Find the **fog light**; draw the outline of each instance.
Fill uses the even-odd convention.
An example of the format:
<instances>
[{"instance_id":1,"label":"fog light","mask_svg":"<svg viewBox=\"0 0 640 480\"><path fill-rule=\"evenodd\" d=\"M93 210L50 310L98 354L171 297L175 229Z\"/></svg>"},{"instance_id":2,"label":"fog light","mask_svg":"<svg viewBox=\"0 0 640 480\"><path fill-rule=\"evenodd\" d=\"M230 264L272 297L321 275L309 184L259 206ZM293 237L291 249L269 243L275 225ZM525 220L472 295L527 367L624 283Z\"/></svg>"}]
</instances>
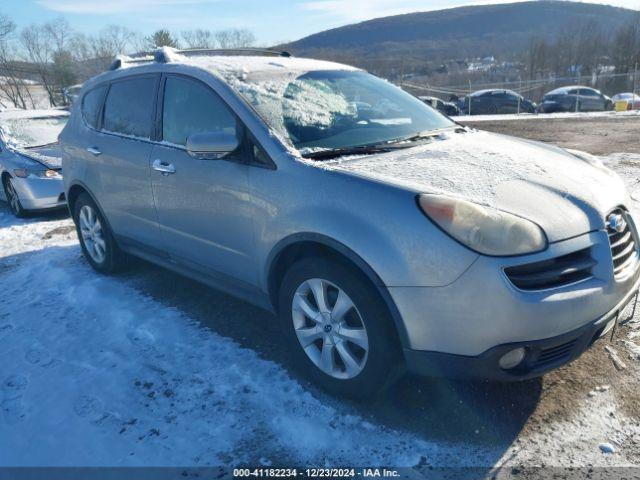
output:
<instances>
[{"instance_id":1,"label":"fog light","mask_svg":"<svg viewBox=\"0 0 640 480\"><path fill-rule=\"evenodd\" d=\"M508 370L516 367L521 363L525 356L525 348L521 347L510 351L501 357L499 364L502 369Z\"/></svg>"}]
</instances>

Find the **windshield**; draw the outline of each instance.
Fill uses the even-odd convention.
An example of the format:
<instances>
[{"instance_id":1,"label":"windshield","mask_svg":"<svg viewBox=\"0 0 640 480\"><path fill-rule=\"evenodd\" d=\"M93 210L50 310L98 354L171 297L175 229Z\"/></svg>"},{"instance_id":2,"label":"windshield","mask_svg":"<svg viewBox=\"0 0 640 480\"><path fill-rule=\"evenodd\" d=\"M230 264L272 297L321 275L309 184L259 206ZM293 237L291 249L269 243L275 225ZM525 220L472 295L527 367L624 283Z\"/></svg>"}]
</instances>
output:
<instances>
[{"instance_id":1,"label":"windshield","mask_svg":"<svg viewBox=\"0 0 640 480\"><path fill-rule=\"evenodd\" d=\"M408 93L381 79L361 71L342 71L326 70L309 72L286 80L281 89L273 88L275 82L270 83L271 89L255 84L253 89L245 85L240 91L268 123L274 129L303 155L329 149L347 149L360 146L400 140L426 132L456 126L453 122ZM267 91L269 95L258 94Z\"/></svg>"},{"instance_id":2,"label":"windshield","mask_svg":"<svg viewBox=\"0 0 640 480\"><path fill-rule=\"evenodd\" d=\"M3 120L0 129L6 143L12 146L17 147L26 148L45 145L57 142L58 135L64 127L67 121L67 116L59 117L33 118L20 118Z\"/></svg>"}]
</instances>

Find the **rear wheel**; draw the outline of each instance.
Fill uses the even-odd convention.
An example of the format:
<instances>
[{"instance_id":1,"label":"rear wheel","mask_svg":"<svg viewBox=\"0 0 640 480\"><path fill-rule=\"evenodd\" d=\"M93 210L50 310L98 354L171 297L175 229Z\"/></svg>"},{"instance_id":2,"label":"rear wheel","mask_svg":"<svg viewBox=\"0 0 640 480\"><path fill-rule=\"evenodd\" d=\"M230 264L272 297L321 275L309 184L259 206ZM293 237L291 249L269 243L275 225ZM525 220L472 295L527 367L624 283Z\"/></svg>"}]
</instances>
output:
<instances>
[{"instance_id":1,"label":"rear wheel","mask_svg":"<svg viewBox=\"0 0 640 480\"><path fill-rule=\"evenodd\" d=\"M16 217L21 218L25 217L27 212L22 206L18 195L12 183L12 179L8 176L5 176L3 180L3 185L6 198L11 211Z\"/></svg>"},{"instance_id":2,"label":"rear wheel","mask_svg":"<svg viewBox=\"0 0 640 480\"><path fill-rule=\"evenodd\" d=\"M304 259L293 265L285 275L280 294L280 310L288 340L292 345L297 366L317 384L334 394L360 399L371 398L392 384L401 374L400 349L396 333L388 311L375 289L362 274L337 262L321 259Z\"/></svg>"},{"instance_id":3,"label":"rear wheel","mask_svg":"<svg viewBox=\"0 0 640 480\"><path fill-rule=\"evenodd\" d=\"M88 194L84 193L77 198L74 209L74 219L78 236L84 256L94 269L102 273L109 274L120 270L123 265L124 255L118 247L107 223L92 199Z\"/></svg>"}]
</instances>

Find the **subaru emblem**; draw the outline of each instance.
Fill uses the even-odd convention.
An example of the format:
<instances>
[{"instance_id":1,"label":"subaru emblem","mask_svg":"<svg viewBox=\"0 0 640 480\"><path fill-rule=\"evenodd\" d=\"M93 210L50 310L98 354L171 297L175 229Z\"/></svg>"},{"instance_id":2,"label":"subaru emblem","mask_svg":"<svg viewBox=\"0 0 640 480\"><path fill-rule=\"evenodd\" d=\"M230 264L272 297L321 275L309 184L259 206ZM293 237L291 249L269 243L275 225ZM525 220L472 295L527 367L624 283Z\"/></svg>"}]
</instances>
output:
<instances>
[{"instance_id":1,"label":"subaru emblem","mask_svg":"<svg viewBox=\"0 0 640 480\"><path fill-rule=\"evenodd\" d=\"M610 215L607 220L607 227L611 230L620 233L624 231L627 227L627 223L622 214L615 213Z\"/></svg>"}]
</instances>

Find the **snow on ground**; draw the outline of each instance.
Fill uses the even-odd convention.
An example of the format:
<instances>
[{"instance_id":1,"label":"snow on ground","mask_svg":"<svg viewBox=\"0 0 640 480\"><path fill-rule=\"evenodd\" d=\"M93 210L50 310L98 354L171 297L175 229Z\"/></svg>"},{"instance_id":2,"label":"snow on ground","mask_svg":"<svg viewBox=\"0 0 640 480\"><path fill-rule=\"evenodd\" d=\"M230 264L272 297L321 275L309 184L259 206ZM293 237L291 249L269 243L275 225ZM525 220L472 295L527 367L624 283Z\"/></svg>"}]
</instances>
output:
<instances>
[{"instance_id":1,"label":"snow on ground","mask_svg":"<svg viewBox=\"0 0 640 480\"><path fill-rule=\"evenodd\" d=\"M617 118L633 116L640 116L640 110L631 111L617 112L613 111L595 112L563 112L539 114L524 113L518 114L475 115L464 115L453 117L454 120L465 123L475 122L492 121L517 120L535 120L554 119L577 118L609 118L613 119Z\"/></svg>"},{"instance_id":2,"label":"snow on ground","mask_svg":"<svg viewBox=\"0 0 640 480\"><path fill-rule=\"evenodd\" d=\"M0 465L78 465L89 466L112 465L209 465L289 463L321 465L344 461L351 465L414 465L424 456L433 464L486 462L481 451L474 458L467 446L437 444L371 424L346 408L339 408L314 397L288 376L283 368L198 325L178 311L155 302L117 279L96 275L81 257L70 221L13 221L5 210L0 216L0 407ZM52 230L59 232L44 240L44 235Z\"/></svg>"},{"instance_id":3,"label":"snow on ground","mask_svg":"<svg viewBox=\"0 0 640 480\"><path fill-rule=\"evenodd\" d=\"M70 220L58 217L15 220L0 204L0 452L0 466L128 466L132 465L177 466L258 464L375 465L491 466L510 465L625 465L635 460L627 457L627 446L640 438L639 424L617 411L615 395L605 388L588 397L573 418L545 426L545 430L509 445L448 444L372 423L360 415L356 406L307 391L280 366L198 324L180 310L162 304L132 287L125 278L96 275L82 258ZM640 169L640 156L614 155L604 160L622 173L633 188ZM598 445L611 444L617 452L604 454ZM629 336L628 343L638 344L637 328Z\"/></svg>"}]
</instances>

